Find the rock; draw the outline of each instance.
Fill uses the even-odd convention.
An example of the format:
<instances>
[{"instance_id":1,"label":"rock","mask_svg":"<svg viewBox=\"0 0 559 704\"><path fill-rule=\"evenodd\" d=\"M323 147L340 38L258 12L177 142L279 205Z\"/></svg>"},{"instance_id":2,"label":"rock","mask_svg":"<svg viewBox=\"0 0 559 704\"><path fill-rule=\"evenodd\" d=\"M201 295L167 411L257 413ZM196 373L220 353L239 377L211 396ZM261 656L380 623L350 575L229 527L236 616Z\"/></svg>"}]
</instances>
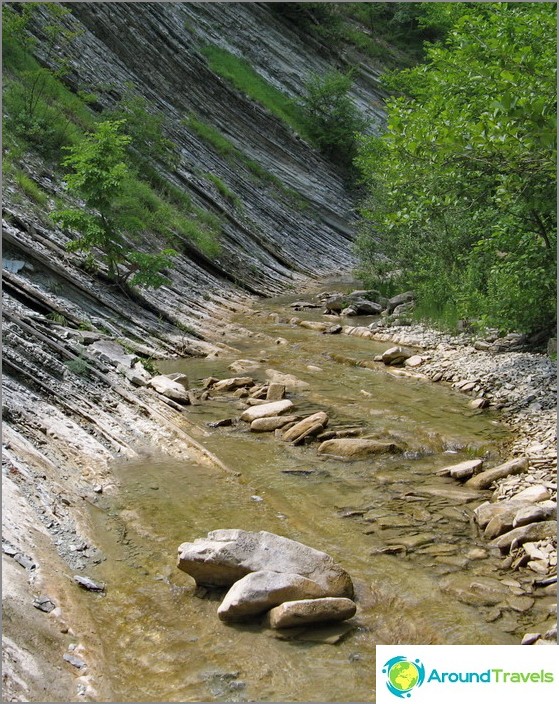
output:
<instances>
[{"instance_id":1,"label":"rock","mask_svg":"<svg viewBox=\"0 0 559 704\"><path fill-rule=\"evenodd\" d=\"M526 596L518 596L512 595L507 598L507 602L511 609L517 612L524 612L530 610L534 605L535 601L532 597Z\"/></svg>"},{"instance_id":2,"label":"rock","mask_svg":"<svg viewBox=\"0 0 559 704\"><path fill-rule=\"evenodd\" d=\"M523 637L521 641L521 645L530 645L534 643L541 637L541 633L526 633Z\"/></svg>"},{"instance_id":3,"label":"rock","mask_svg":"<svg viewBox=\"0 0 559 704\"><path fill-rule=\"evenodd\" d=\"M187 375L183 373L177 372L165 374L166 377L180 385L186 390L189 391L189 381Z\"/></svg>"},{"instance_id":4,"label":"rock","mask_svg":"<svg viewBox=\"0 0 559 704\"><path fill-rule=\"evenodd\" d=\"M485 398L476 398L469 403L469 406L474 409L481 409L485 408L489 406L489 401Z\"/></svg>"},{"instance_id":5,"label":"rock","mask_svg":"<svg viewBox=\"0 0 559 704\"><path fill-rule=\"evenodd\" d=\"M406 359L412 357L412 353L410 351L403 348L399 346L395 346L388 349L382 355L382 360L385 365L394 366L403 364Z\"/></svg>"},{"instance_id":6,"label":"rock","mask_svg":"<svg viewBox=\"0 0 559 704\"><path fill-rule=\"evenodd\" d=\"M223 379L213 384L212 388L215 391L225 392L225 393L233 391L241 387L249 387L254 385L254 380L250 377L235 377Z\"/></svg>"},{"instance_id":7,"label":"rock","mask_svg":"<svg viewBox=\"0 0 559 704\"><path fill-rule=\"evenodd\" d=\"M266 399L270 401L275 401L284 399L285 393L285 385L275 382L269 384L266 394Z\"/></svg>"},{"instance_id":8,"label":"rock","mask_svg":"<svg viewBox=\"0 0 559 704\"><path fill-rule=\"evenodd\" d=\"M251 423L256 419L274 416L277 416L293 407L293 403L287 399L286 399L270 403L266 403L250 407L241 414L240 420Z\"/></svg>"},{"instance_id":9,"label":"rock","mask_svg":"<svg viewBox=\"0 0 559 704\"><path fill-rule=\"evenodd\" d=\"M413 368L416 367L420 366L424 361L423 357L419 355L413 355L404 360L404 366Z\"/></svg>"},{"instance_id":10,"label":"rock","mask_svg":"<svg viewBox=\"0 0 559 704\"><path fill-rule=\"evenodd\" d=\"M72 654L66 653L63 655L63 659L70 664L78 669L83 669L86 665L85 661Z\"/></svg>"},{"instance_id":11,"label":"rock","mask_svg":"<svg viewBox=\"0 0 559 704\"><path fill-rule=\"evenodd\" d=\"M142 363L138 360L130 369L120 364L117 366L117 370L124 374L130 381L133 385L140 387L146 386L149 383L151 376L144 367Z\"/></svg>"},{"instance_id":12,"label":"rock","mask_svg":"<svg viewBox=\"0 0 559 704\"><path fill-rule=\"evenodd\" d=\"M462 602L474 606L493 606L506 600L510 593L508 588L498 580L490 577L479 576L457 573L441 579L439 585L442 592L453 596Z\"/></svg>"},{"instance_id":13,"label":"rock","mask_svg":"<svg viewBox=\"0 0 559 704\"><path fill-rule=\"evenodd\" d=\"M224 418L219 420L211 422L208 423L208 427L213 428L228 427L233 426L235 422L233 418Z\"/></svg>"},{"instance_id":14,"label":"rock","mask_svg":"<svg viewBox=\"0 0 559 704\"><path fill-rule=\"evenodd\" d=\"M266 370L266 376L271 380L269 382L283 384L288 389L307 389L311 385L290 374L282 373L272 369Z\"/></svg>"},{"instance_id":15,"label":"rock","mask_svg":"<svg viewBox=\"0 0 559 704\"><path fill-rule=\"evenodd\" d=\"M312 623L334 621L343 621L353 617L356 612L356 605L351 599L326 597L313 599L293 600L284 602L270 611L267 617L267 621L270 627L276 629L296 627Z\"/></svg>"},{"instance_id":16,"label":"rock","mask_svg":"<svg viewBox=\"0 0 559 704\"><path fill-rule=\"evenodd\" d=\"M89 578L78 575L74 575L74 581L81 587L89 591L101 592L105 592L105 586L103 583L99 583Z\"/></svg>"},{"instance_id":17,"label":"rock","mask_svg":"<svg viewBox=\"0 0 559 704\"><path fill-rule=\"evenodd\" d=\"M91 353L101 361L107 364L114 366L121 365L125 368L130 369L135 362L139 361L138 356L131 354L127 354L123 347L119 344L111 340L98 340L89 347Z\"/></svg>"},{"instance_id":18,"label":"rock","mask_svg":"<svg viewBox=\"0 0 559 704\"><path fill-rule=\"evenodd\" d=\"M334 335L341 334L343 329L341 325L337 324L336 324L329 327L325 330L324 329L323 334Z\"/></svg>"},{"instance_id":19,"label":"rock","mask_svg":"<svg viewBox=\"0 0 559 704\"><path fill-rule=\"evenodd\" d=\"M556 535L557 529L557 521L543 521L520 527L515 528L491 541L488 545L505 550L509 548L514 544L514 546L529 542L537 541Z\"/></svg>"},{"instance_id":20,"label":"rock","mask_svg":"<svg viewBox=\"0 0 559 704\"><path fill-rule=\"evenodd\" d=\"M327 313L340 313L346 306L347 301L347 297L341 294L337 294L326 298L323 302Z\"/></svg>"},{"instance_id":21,"label":"rock","mask_svg":"<svg viewBox=\"0 0 559 704\"><path fill-rule=\"evenodd\" d=\"M164 375L154 376L150 381L148 385L155 389L159 393L171 399L184 403L189 403L189 399L186 391L182 385L170 379Z\"/></svg>"},{"instance_id":22,"label":"rock","mask_svg":"<svg viewBox=\"0 0 559 704\"><path fill-rule=\"evenodd\" d=\"M292 573L282 573L274 571L258 571L250 573L233 584L218 609L218 615L221 620L229 622L245 620L263 613L287 601L316 598L324 596L324 589L317 583L298 574Z\"/></svg>"},{"instance_id":23,"label":"rock","mask_svg":"<svg viewBox=\"0 0 559 704\"><path fill-rule=\"evenodd\" d=\"M393 309L392 315L396 317L405 315L415 309L415 303L412 301L400 304ZM401 326L402 322L398 321Z\"/></svg>"},{"instance_id":24,"label":"rock","mask_svg":"<svg viewBox=\"0 0 559 704\"><path fill-rule=\"evenodd\" d=\"M364 457L372 454L391 453L398 453L404 451L396 443L388 442L382 442L374 440L359 438L336 438L322 442L318 449L318 454L328 454L343 457Z\"/></svg>"},{"instance_id":25,"label":"rock","mask_svg":"<svg viewBox=\"0 0 559 704\"><path fill-rule=\"evenodd\" d=\"M290 307L296 310L313 309L320 308L322 304L312 302L302 301L297 301L290 304Z\"/></svg>"},{"instance_id":26,"label":"rock","mask_svg":"<svg viewBox=\"0 0 559 704\"><path fill-rule=\"evenodd\" d=\"M331 326L327 323L317 321L301 320L298 322L299 326L305 328L313 330L320 332L323 332Z\"/></svg>"},{"instance_id":27,"label":"rock","mask_svg":"<svg viewBox=\"0 0 559 704\"><path fill-rule=\"evenodd\" d=\"M290 423L297 422L300 417L293 415L288 415L284 416L274 416L259 418L253 421L250 426L250 430L254 432L272 432L277 429L281 428Z\"/></svg>"},{"instance_id":28,"label":"rock","mask_svg":"<svg viewBox=\"0 0 559 704\"><path fill-rule=\"evenodd\" d=\"M527 458L515 458L503 464L480 473L467 481L465 485L472 488L479 489L485 489L490 487L494 481L515 474L523 473L527 472L529 468L529 464Z\"/></svg>"},{"instance_id":29,"label":"rock","mask_svg":"<svg viewBox=\"0 0 559 704\"><path fill-rule=\"evenodd\" d=\"M465 461L458 464L445 467L437 471L436 474L442 476L450 476L455 479L460 480L464 480L469 478L480 471L483 465L483 459L477 459Z\"/></svg>"},{"instance_id":30,"label":"rock","mask_svg":"<svg viewBox=\"0 0 559 704\"><path fill-rule=\"evenodd\" d=\"M237 360L228 366L228 368L235 373L241 373L254 370L260 367L261 365L258 361L249 359L241 359Z\"/></svg>"},{"instance_id":31,"label":"rock","mask_svg":"<svg viewBox=\"0 0 559 704\"><path fill-rule=\"evenodd\" d=\"M183 543L179 548L179 558L178 567L192 576L199 585L229 586L249 573L259 571L270 571L300 575L316 582L322 587L327 596L353 597L353 586L350 575L327 554L290 539L264 531L254 532L233 529L209 532L207 538L198 539L191 543Z\"/></svg>"},{"instance_id":32,"label":"rock","mask_svg":"<svg viewBox=\"0 0 559 704\"><path fill-rule=\"evenodd\" d=\"M316 433L325 428L328 422L328 415L324 412L320 411L305 418L297 423L288 430L284 432L282 439L286 442L294 442L301 436L305 435L311 428L316 428Z\"/></svg>"},{"instance_id":33,"label":"rock","mask_svg":"<svg viewBox=\"0 0 559 704\"><path fill-rule=\"evenodd\" d=\"M486 502L477 507L474 511L475 520L481 528L485 528L492 520L502 515L508 514L510 519L510 524L512 527L512 521L516 513L524 504L515 500L513 501L491 503Z\"/></svg>"},{"instance_id":34,"label":"rock","mask_svg":"<svg viewBox=\"0 0 559 704\"><path fill-rule=\"evenodd\" d=\"M357 314L357 309L352 306L348 306L341 311L341 316L345 316L349 317L358 315Z\"/></svg>"},{"instance_id":35,"label":"rock","mask_svg":"<svg viewBox=\"0 0 559 704\"><path fill-rule=\"evenodd\" d=\"M50 598L45 596L41 596L34 599L32 603L35 608L46 613L49 613L55 609L56 605Z\"/></svg>"},{"instance_id":36,"label":"rock","mask_svg":"<svg viewBox=\"0 0 559 704\"><path fill-rule=\"evenodd\" d=\"M355 311L357 315L363 316L374 315L379 315L383 310L383 306L379 304L374 302L361 299L356 299L352 301L351 306Z\"/></svg>"},{"instance_id":37,"label":"rock","mask_svg":"<svg viewBox=\"0 0 559 704\"><path fill-rule=\"evenodd\" d=\"M514 496L514 500L535 503L549 499L551 495L548 489L542 485L537 485L526 488Z\"/></svg>"},{"instance_id":38,"label":"rock","mask_svg":"<svg viewBox=\"0 0 559 704\"><path fill-rule=\"evenodd\" d=\"M411 302L415 299L415 295L412 291L408 291L390 298L387 304L386 308L388 314L391 314L399 305Z\"/></svg>"},{"instance_id":39,"label":"rock","mask_svg":"<svg viewBox=\"0 0 559 704\"><path fill-rule=\"evenodd\" d=\"M553 508L543 507L545 506L531 504L520 509L515 515L512 522L512 526L513 528L548 519L552 517L556 512L556 506Z\"/></svg>"}]
</instances>

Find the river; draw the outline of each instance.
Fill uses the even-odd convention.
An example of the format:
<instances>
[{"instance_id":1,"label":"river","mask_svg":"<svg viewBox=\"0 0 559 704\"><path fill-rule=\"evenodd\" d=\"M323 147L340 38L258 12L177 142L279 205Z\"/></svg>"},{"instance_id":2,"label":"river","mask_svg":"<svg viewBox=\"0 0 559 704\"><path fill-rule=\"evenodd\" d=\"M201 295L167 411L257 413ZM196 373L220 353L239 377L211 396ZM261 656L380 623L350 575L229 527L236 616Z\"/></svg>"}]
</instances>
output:
<instances>
[{"instance_id":1,"label":"river","mask_svg":"<svg viewBox=\"0 0 559 704\"><path fill-rule=\"evenodd\" d=\"M518 644L522 615L495 618L495 594L483 595L483 586L505 577L499 555L489 552L471 519L473 508L491 494L486 492L474 499L454 481L436 474L436 469L478 456L497 462L508 434L495 415L469 409L469 397L425 380L396 376L381 365L374 369L359 367L350 361L369 359L390 346L344 335L327 335L278 321L274 313L285 315L292 296L259 304L258 311L238 317L248 334L232 343L239 351L212 359L167 360L160 365L161 372L184 371L192 388L200 388L203 378L236 376L227 367L237 359L253 359L259 366L243 374L265 382L267 369L292 374L309 386L288 392L298 414L326 410L332 426L359 426L365 435L402 444L406 452L351 462L317 455L316 444L294 447L267 434L250 433L246 424L211 429L209 422L241 415L239 400L230 395L187 407L185 414L198 430L189 432L234 472L153 455L138 461L120 462L114 469L120 488L116 497L105 496L92 514L99 546L107 557L91 575L108 583L106 596L89 594L93 617L103 637L107 676L116 701L374 701L375 643ZM284 535L330 554L353 576L359 608L351 630L336 643L323 642L337 629L318 629L286 641L257 624L226 626L216 616L220 595L196 588L191 579L176 568L177 546L219 528L263 530ZM462 581L477 578L482 586L479 600L458 598ZM298 314L319 321L321 312Z\"/></svg>"}]
</instances>

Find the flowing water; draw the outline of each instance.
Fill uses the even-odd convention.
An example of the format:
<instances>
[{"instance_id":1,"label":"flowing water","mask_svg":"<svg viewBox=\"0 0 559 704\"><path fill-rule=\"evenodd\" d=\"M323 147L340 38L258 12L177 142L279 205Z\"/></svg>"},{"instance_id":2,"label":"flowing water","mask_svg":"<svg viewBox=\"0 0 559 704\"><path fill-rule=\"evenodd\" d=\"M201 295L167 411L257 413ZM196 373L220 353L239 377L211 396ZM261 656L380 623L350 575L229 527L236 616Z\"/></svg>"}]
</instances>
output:
<instances>
[{"instance_id":1,"label":"flowing water","mask_svg":"<svg viewBox=\"0 0 559 704\"><path fill-rule=\"evenodd\" d=\"M501 578L499 556L488 552L471 521L471 511L488 493L474 500L455 481L435 475L438 468L480 455L496 462L507 433L491 413L471 411L467 396L423 380L398 377L381 367L370 369L356 366L348 361L369 359L389 346L343 335L332 336L278 322L263 314L246 316L240 322L253 334L234 344L239 353L213 359L187 359L164 362L161 372L185 371L195 389L206 376L234 376L227 366L239 358L260 361L258 368L244 373L264 382L268 368L295 375L310 386L288 393L298 414L325 409L333 426L359 426L365 435L405 445L405 454L377 456L352 462L318 456L315 444L293 447L267 434L250 433L245 424L211 429L209 422L240 415L239 400L231 396L212 399L186 409L186 414L199 428L196 438L239 475L163 456L119 464L115 469L121 487L117 498L103 497L103 509L93 512L99 545L107 557L93 575L109 584L106 597L92 595L94 617L103 635L107 670L116 701L374 701L375 643L517 644L520 623L491 616L492 599L467 604L441 587L449 577ZM219 528L264 530L284 535L331 554L354 578L359 609L351 630L335 644L323 641L337 629L317 629L287 641L257 624L227 626L216 615L220 595L196 589L191 579L175 568L177 546ZM285 311L286 300L267 303L264 312ZM279 336L288 344L275 344Z\"/></svg>"}]
</instances>

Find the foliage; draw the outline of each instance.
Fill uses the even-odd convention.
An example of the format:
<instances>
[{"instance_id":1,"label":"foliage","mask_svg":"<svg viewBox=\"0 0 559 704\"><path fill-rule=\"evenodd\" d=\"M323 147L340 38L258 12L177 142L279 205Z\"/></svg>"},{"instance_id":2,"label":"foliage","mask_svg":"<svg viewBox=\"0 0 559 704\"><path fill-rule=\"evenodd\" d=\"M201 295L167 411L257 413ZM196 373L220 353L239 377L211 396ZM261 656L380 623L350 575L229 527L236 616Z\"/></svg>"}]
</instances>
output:
<instances>
[{"instance_id":1,"label":"foliage","mask_svg":"<svg viewBox=\"0 0 559 704\"><path fill-rule=\"evenodd\" d=\"M51 216L63 226L80 232L80 236L67 246L72 251L82 251L90 255L95 248L100 250L107 266L109 277L120 283L157 288L169 280L160 271L170 264L174 250L166 249L158 254L145 254L130 248L125 238L140 234L144 224L137 209L126 207L127 189L130 185L130 173L126 158L126 148L130 142L130 137L120 133L123 121L106 121L98 124L95 132L87 134L81 143L68 149L69 155L63 160L63 165L73 170L66 175L67 189L83 199L88 211L72 208L55 211Z\"/></svg>"},{"instance_id":2,"label":"foliage","mask_svg":"<svg viewBox=\"0 0 559 704\"><path fill-rule=\"evenodd\" d=\"M306 85L306 94L301 103L301 107L307 134L323 153L333 161L344 166L350 166L356 153L356 134L365 129L365 121L349 96L352 80L351 75L332 71L322 77L314 75Z\"/></svg>"},{"instance_id":3,"label":"foliage","mask_svg":"<svg viewBox=\"0 0 559 704\"><path fill-rule=\"evenodd\" d=\"M427 308L449 311L506 329L528 331L552 326L555 318L556 243L555 178L555 5L551 3L476 3L463 8L445 44L427 48L428 63L390 77L390 86L403 94L388 101L388 132L383 138L363 138L357 162L370 195L362 209L365 226L358 243L363 272L375 283L397 282L400 287L414 288Z\"/></svg>"},{"instance_id":4,"label":"foliage","mask_svg":"<svg viewBox=\"0 0 559 704\"><path fill-rule=\"evenodd\" d=\"M15 171L15 180L17 184L28 197L38 205L46 207L48 203L48 196L37 183L21 170L19 169Z\"/></svg>"},{"instance_id":5,"label":"foliage","mask_svg":"<svg viewBox=\"0 0 559 704\"><path fill-rule=\"evenodd\" d=\"M154 160L158 161L171 168L175 168L177 164L176 146L164 136L166 125L163 115L155 113L146 99L142 96L134 92L132 87L128 86L120 101L111 112L110 120L123 120L123 132L130 137L130 151L139 168L143 169L147 162Z\"/></svg>"},{"instance_id":6,"label":"foliage","mask_svg":"<svg viewBox=\"0 0 559 704\"><path fill-rule=\"evenodd\" d=\"M69 91L60 81L68 71L67 62L60 56L80 34L68 28L63 22L70 12L61 5L54 3L3 4L3 56L5 75L5 85L3 95L6 131L14 142L14 137L25 142L45 157L57 159L63 146L74 143L79 135L79 128L91 128L93 124L92 114L81 99ZM43 61L49 68L40 65L32 55L36 40L30 35L28 28L32 19L43 38L42 45L44 53Z\"/></svg>"},{"instance_id":7,"label":"foliage","mask_svg":"<svg viewBox=\"0 0 559 704\"><path fill-rule=\"evenodd\" d=\"M209 172L205 174L206 178L214 184L220 194L225 198L230 201L233 205L238 206L240 205L240 200L238 196L224 183L222 179L215 174Z\"/></svg>"}]
</instances>

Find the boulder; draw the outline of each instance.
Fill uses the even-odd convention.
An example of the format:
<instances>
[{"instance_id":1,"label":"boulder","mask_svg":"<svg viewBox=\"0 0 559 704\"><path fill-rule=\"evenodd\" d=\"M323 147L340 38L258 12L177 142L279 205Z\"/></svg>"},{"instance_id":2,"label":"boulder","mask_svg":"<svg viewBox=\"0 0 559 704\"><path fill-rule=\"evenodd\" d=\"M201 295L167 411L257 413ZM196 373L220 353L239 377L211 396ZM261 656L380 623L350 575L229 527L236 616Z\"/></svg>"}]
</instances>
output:
<instances>
[{"instance_id":1,"label":"boulder","mask_svg":"<svg viewBox=\"0 0 559 704\"><path fill-rule=\"evenodd\" d=\"M253 421L250 426L250 430L254 432L272 432L279 428L281 428L290 423L297 422L299 417L294 415L288 415L284 416L274 416L259 418Z\"/></svg>"},{"instance_id":2,"label":"boulder","mask_svg":"<svg viewBox=\"0 0 559 704\"><path fill-rule=\"evenodd\" d=\"M256 419L274 416L278 416L293 407L293 403L287 399L282 400L269 403L268 402L247 408L241 415L241 420L250 423Z\"/></svg>"},{"instance_id":3,"label":"boulder","mask_svg":"<svg viewBox=\"0 0 559 704\"><path fill-rule=\"evenodd\" d=\"M319 584L298 574L292 573L281 573L274 571L259 571L250 573L233 584L218 609L218 615L221 620L230 622L245 620L263 613L284 602L302 599L311 599L323 596L324 590Z\"/></svg>"},{"instance_id":4,"label":"boulder","mask_svg":"<svg viewBox=\"0 0 559 704\"><path fill-rule=\"evenodd\" d=\"M408 291L390 298L387 304L386 308L388 314L391 314L399 305L411 302L415 299L415 295L412 291Z\"/></svg>"},{"instance_id":5,"label":"boulder","mask_svg":"<svg viewBox=\"0 0 559 704\"><path fill-rule=\"evenodd\" d=\"M395 443L389 442L381 442L376 440L359 438L336 438L322 442L318 449L318 454L328 454L343 457L349 457L353 458L364 457L372 454L391 453L395 453L402 452L402 448Z\"/></svg>"},{"instance_id":6,"label":"boulder","mask_svg":"<svg viewBox=\"0 0 559 704\"><path fill-rule=\"evenodd\" d=\"M356 605L351 599L327 597L322 598L286 601L271 610L267 617L268 625L274 629L288 628L306 625L311 623L346 620L354 616L356 612Z\"/></svg>"},{"instance_id":7,"label":"boulder","mask_svg":"<svg viewBox=\"0 0 559 704\"><path fill-rule=\"evenodd\" d=\"M347 303L347 296L339 294L340 295L334 295L329 297L324 300L324 304L327 313L339 313L346 307Z\"/></svg>"},{"instance_id":8,"label":"boulder","mask_svg":"<svg viewBox=\"0 0 559 704\"><path fill-rule=\"evenodd\" d=\"M229 586L251 572L270 571L300 575L319 584L324 590L325 596L340 596L352 598L353 594L353 585L349 574L327 554L290 539L264 531L252 532L235 529L211 531L206 538L198 539L191 543L183 543L179 548L178 568L190 574L199 585Z\"/></svg>"},{"instance_id":9,"label":"boulder","mask_svg":"<svg viewBox=\"0 0 559 704\"><path fill-rule=\"evenodd\" d=\"M505 463L484 471L469 479L465 485L475 489L485 489L490 487L494 481L515 474L523 473L527 472L529 468L529 464L527 458L515 458Z\"/></svg>"},{"instance_id":10,"label":"boulder","mask_svg":"<svg viewBox=\"0 0 559 704\"><path fill-rule=\"evenodd\" d=\"M356 312L357 315L379 315L383 310L383 306L377 303L369 301L362 299L359 299L352 301L351 306Z\"/></svg>"},{"instance_id":11,"label":"boulder","mask_svg":"<svg viewBox=\"0 0 559 704\"><path fill-rule=\"evenodd\" d=\"M328 424L328 417L326 413L320 411L300 421L283 433L282 439L287 442L294 442L301 436L305 435L311 428L315 428L317 434L319 432Z\"/></svg>"},{"instance_id":12,"label":"boulder","mask_svg":"<svg viewBox=\"0 0 559 704\"><path fill-rule=\"evenodd\" d=\"M160 375L152 378L148 383L148 385L155 389L159 393L171 399L184 403L189 403L189 399L186 391L182 385L170 379L164 375Z\"/></svg>"},{"instance_id":13,"label":"boulder","mask_svg":"<svg viewBox=\"0 0 559 704\"><path fill-rule=\"evenodd\" d=\"M399 346L395 346L385 351L382 355L382 360L385 365L389 365L393 366L400 365L404 363L406 359L412 357L412 353L408 350Z\"/></svg>"}]
</instances>

